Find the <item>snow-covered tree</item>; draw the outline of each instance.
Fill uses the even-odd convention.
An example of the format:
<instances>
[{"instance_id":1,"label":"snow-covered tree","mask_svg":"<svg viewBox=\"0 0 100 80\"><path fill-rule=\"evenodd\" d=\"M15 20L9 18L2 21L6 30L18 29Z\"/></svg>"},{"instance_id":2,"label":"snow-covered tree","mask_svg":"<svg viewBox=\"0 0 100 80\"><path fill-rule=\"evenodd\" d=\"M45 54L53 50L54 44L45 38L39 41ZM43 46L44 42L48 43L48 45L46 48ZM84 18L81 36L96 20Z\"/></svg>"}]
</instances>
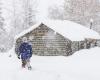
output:
<instances>
[{"instance_id":1,"label":"snow-covered tree","mask_svg":"<svg viewBox=\"0 0 100 80\"><path fill-rule=\"evenodd\" d=\"M4 26L4 21L5 21L3 16L2 15L2 2L0 0L0 29L4 31L5 31Z\"/></svg>"},{"instance_id":2,"label":"snow-covered tree","mask_svg":"<svg viewBox=\"0 0 100 80\"><path fill-rule=\"evenodd\" d=\"M36 19L35 17L36 15L36 7L37 7L36 3L37 5L36 0L23 0L23 4L24 14L25 15L24 18L24 27L27 28L35 24L36 20L35 22Z\"/></svg>"},{"instance_id":3,"label":"snow-covered tree","mask_svg":"<svg viewBox=\"0 0 100 80\"><path fill-rule=\"evenodd\" d=\"M28 28L33 25L35 24L36 20L35 19L36 9L37 5L36 0L13 0L12 3L13 9L13 13L12 17L13 15L12 22L12 27L13 25L12 33L14 30L15 32L14 31L15 34L15 35L19 33L27 28Z\"/></svg>"},{"instance_id":4,"label":"snow-covered tree","mask_svg":"<svg viewBox=\"0 0 100 80\"><path fill-rule=\"evenodd\" d=\"M34 25L35 21L35 17L37 4L36 1L38 0L0 0L0 39L1 37L0 42L0 51L5 51L9 50L12 46L14 41L14 36L18 34L27 28L28 28L33 25Z\"/></svg>"},{"instance_id":5,"label":"snow-covered tree","mask_svg":"<svg viewBox=\"0 0 100 80\"><path fill-rule=\"evenodd\" d=\"M96 16L99 11L100 13L100 5L99 0L65 0L64 9L65 9L65 13L64 16L65 14L64 18L70 20L74 21L81 24L85 25L89 24L88 25L90 24L90 19L93 18L94 20L95 16L95 14Z\"/></svg>"}]
</instances>

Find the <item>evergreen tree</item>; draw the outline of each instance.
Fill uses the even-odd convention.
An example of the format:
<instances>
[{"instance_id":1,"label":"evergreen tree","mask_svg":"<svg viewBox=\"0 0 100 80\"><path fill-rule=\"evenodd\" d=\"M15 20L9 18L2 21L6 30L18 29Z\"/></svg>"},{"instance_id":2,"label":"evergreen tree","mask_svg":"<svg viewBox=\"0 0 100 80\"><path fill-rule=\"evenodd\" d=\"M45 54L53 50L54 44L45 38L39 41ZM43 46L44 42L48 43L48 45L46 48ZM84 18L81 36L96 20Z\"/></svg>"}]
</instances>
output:
<instances>
[{"instance_id":1,"label":"evergreen tree","mask_svg":"<svg viewBox=\"0 0 100 80\"><path fill-rule=\"evenodd\" d=\"M2 15L2 2L0 0L0 29L4 31L5 31L4 26L4 19Z\"/></svg>"},{"instance_id":2,"label":"evergreen tree","mask_svg":"<svg viewBox=\"0 0 100 80\"><path fill-rule=\"evenodd\" d=\"M24 16L24 28L27 28L34 25L36 21L35 22L36 18L35 20L36 10L36 8L35 10L36 6L36 0L24 0L23 6L24 5L23 7L24 11L25 18ZM34 6L33 7L33 5L34 5Z\"/></svg>"}]
</instances>

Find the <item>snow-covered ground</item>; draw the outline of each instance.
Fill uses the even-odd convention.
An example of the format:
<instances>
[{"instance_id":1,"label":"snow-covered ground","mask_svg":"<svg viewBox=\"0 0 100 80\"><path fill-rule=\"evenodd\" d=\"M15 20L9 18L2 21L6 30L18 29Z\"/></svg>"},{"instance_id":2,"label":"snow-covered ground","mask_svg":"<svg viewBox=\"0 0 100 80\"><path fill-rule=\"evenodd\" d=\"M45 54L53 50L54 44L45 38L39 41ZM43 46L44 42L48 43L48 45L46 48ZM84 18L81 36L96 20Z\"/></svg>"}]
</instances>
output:
<instances>
[{"instance_id":1,"label":"snow-covered ground","mask_svg":"<svg viewBox=\"0 0 100 80\"><path fill-rule=\"evenodd\" d=\"M0 80L100 80L100 48L96 47L97 48L93 48L88 50L86 49L87 50L82 50L77 52L73 55L68 57L60 56L51 56L53 57L47 56L49 57L43 56L45 57L41 56L35 56L33 55L31 59L31 64L33 68L32 71L30 71L26 69L22 69L21 67L21 63L19 59L18 60L15 54L13 49L7 53L3 54L2 52L0 55ZM9 57L9 56L11 53L12 57Z\"/></svg>"}]
</instances>

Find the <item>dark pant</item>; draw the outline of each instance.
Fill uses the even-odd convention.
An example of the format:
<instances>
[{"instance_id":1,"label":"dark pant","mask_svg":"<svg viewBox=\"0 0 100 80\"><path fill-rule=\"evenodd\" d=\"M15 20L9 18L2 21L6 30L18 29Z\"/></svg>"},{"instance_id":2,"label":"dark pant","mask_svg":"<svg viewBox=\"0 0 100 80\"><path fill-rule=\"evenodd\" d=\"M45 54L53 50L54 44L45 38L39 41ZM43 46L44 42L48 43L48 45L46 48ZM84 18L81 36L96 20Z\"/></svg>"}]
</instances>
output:
<instances>
[{"instance_id":1,"label":"dark pant","mask_svg":"<svg viewBox=\"0 0 100 80\"><path fill-rule=\"evenodd\" d=\"M22 67L25 68L26 64L26 60L22 60Z\"/></svg>"},{"instance_id":2,"label":"dark pant","mask_svg":"<svg viewBox=\"0 0 100 80\"><path fill-rule=\"evenodd\" d=\"M22 60L22 67L24 68L27 67L25 66L30 67L30 59L25 59L27 60Z\"/></svg>"}]
</instances>

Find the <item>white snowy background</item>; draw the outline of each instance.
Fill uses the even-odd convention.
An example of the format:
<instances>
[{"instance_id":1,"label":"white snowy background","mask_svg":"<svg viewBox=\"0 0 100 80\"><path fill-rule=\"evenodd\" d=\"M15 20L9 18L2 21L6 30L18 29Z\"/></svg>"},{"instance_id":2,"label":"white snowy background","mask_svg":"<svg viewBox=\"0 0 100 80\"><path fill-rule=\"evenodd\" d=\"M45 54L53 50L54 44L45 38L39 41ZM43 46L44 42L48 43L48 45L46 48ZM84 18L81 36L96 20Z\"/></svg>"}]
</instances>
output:
<instances>
[{"instance_id":1,"label":"white snowy background","mask_svg":"<svg viewBox=\"0 0 100 80\"><path fill-rule=\"evenodd\" d=\"M61 56L51 57L42 57L33 55L31 59L31 64L33 69L30 71L26 69L22 69L21 66L21 60L17 59L16 54L15 55L13 44L14 46L14 37L20 33L24 30L30 27L27 21L25 23L25 20L27 20L29 16L34 15L33 18L35 15L35 21L33 20L31 20L35 22L34 24L39 21L42 21L49 18L57 19L61 19L65 18L64 14L62 14L64 11L64 9L62 9L64 3L64 0L35 0L37 1L31 0L0 0L0 20L2 16L4 19L5 20L1 23L5 24L2 26L0 26L0 51L2 51L0 54L0 80L100 80L100 47L97 47L89 49L85 49L77 52L73 55L68 57ZM89 16L88 20L90 20L92 17L95 23L95 25L93 22L93 27L95 27L95 29L93 28L95 30L99 32L100 34L100 12L97 12L96 15L91 17ZM88 27L90 27L90 22L85 19L86 20L80 19L83 21L79 21L79 23ZM32 12L29 12L27 9L27 5L28 7L27 1L31 3ZM73 20L80 17L79 16L73 18ZM25 16L29 13L33 13L28 16ZM8 52L4 52L7 50L12 49ZM92 0L95 3L96 0ZM74 2L74 0L70 0L71 1ZM83 0L80 0L81 3ZM76 11L78 10L72 9ZM88 12L87 10L87 14L89 14ZM66 0L65 1L70 1L68 0ZM88 0L89 1L91 2L91 0ZM87 16L86 14L85 18ZM52 16L51 14L52 12ZM97 15L98 13L98 17Z\"/></svg>"}]
</instances>

